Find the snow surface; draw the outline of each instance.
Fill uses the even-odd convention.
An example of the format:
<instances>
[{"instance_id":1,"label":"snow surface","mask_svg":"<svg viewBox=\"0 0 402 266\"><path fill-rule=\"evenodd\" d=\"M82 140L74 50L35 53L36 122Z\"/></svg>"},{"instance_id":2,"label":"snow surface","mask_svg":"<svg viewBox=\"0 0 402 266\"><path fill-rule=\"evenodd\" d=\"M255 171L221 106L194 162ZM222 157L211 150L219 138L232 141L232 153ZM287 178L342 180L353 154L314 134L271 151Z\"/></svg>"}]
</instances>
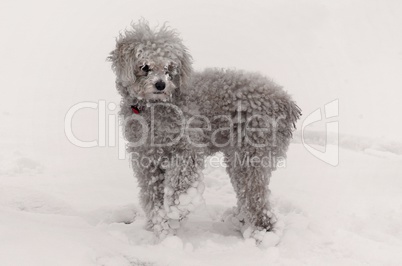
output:
<instances>
[{"instance_id":1,"label":"snow surface","mask_svg":"<svg viewBox=\"0 0 402 266\"><path fill-rule=\"evenodd\" d=\"M377 150L359 151L341 148L339 166L333 167L312 156L300 143L291 144L286 168L280 169L274 173L271 183L273 205L281 226L282 235L278 246L266 248L256 247L253 240L245 240L232 224L222 221L225 212L235 204L235 196L225 170L216 163L207 164L204 174L205 191L204 196L206 203L195 210L177 236L170 237L157 244L152 233L144 229L145 219L138 203L138 189L127 161L117 159L116 148L99 148L85 149L66 144L67 153L60 154L59 158L49 157L39 151L33 155L29 155L29 149L18 150L19 135L10 136L0 154L0 265L114 265L376 265L402 265L402 227L402 156L392 153L385 153ZM7 115L3 121L5 126L0 131L1 135L7 134L18 117ZM52 154L56 154L59 147L54 147Z\"/></svg>"}]
</instances>

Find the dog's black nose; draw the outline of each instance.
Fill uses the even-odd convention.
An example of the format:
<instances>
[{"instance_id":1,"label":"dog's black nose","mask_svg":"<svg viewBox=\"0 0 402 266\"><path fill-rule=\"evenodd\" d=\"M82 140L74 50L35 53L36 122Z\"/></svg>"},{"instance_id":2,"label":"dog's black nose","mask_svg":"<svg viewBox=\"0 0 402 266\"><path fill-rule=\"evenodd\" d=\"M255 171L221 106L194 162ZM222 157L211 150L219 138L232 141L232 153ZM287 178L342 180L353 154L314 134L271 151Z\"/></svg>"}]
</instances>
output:
<instances>
[{"instance_id":1,"label":"dog's black nose","mask_svg":"<svg viewBox=\"0 0 402 266\"><path fill-rule=\"evenodd\" d=\"M166 85L164 81L160 80L159 81L155 83L155 85L156 89L161 91L164 90L165 86Z\"/></svg>"}]
</instances>

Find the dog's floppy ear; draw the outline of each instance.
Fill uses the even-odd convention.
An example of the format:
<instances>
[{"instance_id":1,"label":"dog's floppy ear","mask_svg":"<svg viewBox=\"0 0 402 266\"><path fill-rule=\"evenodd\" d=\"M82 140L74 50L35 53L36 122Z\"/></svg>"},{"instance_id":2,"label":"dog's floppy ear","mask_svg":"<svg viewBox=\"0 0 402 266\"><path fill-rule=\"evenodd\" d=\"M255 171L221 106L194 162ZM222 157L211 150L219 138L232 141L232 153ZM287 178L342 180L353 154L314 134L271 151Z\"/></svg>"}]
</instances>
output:
<instances>
[{"instance_id":1,"label":"dog's floppy ear","mask_svg":"<svg viewBox=\"0 0 402 266\"><path fill-rule=\"evenodd\" d=\"M115 73L118 80L122 82L131 82L135 81L134 68L133 70L135 57L134 53L135 47L135 43L131 43L118 40L116 44L116 49L112 51L107 59L112 62L112 68Z\"/></svg>"},{"instance_id":2,"label":"dog's floppy ear","mask_svg":"<svg viewBox=\"0 0 402 266\"><path fill-rule=\"evenodd\" d=\"M183 45L182 46L182 52L178 57L180 61L180 89L182 90L186 88L188 84L190 77L192 73L192 58L188 52L187 48Z\"/></svg>"}]
</instances>

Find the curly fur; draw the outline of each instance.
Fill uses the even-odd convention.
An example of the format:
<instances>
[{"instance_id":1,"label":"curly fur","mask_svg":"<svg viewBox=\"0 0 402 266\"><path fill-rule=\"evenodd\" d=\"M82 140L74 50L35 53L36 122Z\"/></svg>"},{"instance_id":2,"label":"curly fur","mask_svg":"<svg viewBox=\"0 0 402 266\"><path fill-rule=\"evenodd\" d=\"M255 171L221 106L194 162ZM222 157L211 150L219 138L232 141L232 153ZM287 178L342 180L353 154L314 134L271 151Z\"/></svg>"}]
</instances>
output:
<instances>
[{"instance_id":1,"label":"curly fur","mask_svg":"<svg viewBox=\"0 0 402 266\"><path fill-rule=\"evenodd\" d=\"M132 164L141 189L141 202L148 219L148 226L160 237L173 234L199 201L203 190L201 171L206 157L218 152L223 152L228 173L237 196L238 201L234 216L238 218L240 224L250 226L256 231L272 231L276 220L272 213L269 201L270 190L268 186L272 171L276 169L276 163L271 160L269 165L239 162L245 158L274 158L285 157L295 124L300 115L300 110L287 93L279 86L267 78L259 74L235 70L209 69L202 72L192 72L191 57L176 32L165 25L158 29L151 29L147 22L141 21L118 37L116 47L109 57L116 76L116 87L122 98L120 114L124 117L124 134L129 143L128 150L132 155ZM142 112L138 115L133 113L131 109L133 105L141 107ZM161 92L155 88L157 82L163 82L166 86ZM148 164L138 163L147 160Z\"/></svg>"}]
</instances>

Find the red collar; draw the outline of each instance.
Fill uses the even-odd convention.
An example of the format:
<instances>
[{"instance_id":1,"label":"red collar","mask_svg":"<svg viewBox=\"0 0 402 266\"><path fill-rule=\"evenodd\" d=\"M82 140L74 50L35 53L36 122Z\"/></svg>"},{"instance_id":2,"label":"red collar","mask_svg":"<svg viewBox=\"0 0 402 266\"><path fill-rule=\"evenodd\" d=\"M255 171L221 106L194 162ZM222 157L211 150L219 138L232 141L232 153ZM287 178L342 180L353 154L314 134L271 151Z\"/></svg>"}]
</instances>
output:
<instances>
[{"instance_id":1,"label":"red collar","mask_svg":"<svg viewBox=\"0 0 402 266\"><path fill-rule=\"evenodd\" d=\"M134 114L140 114L144 109L144 107L140 107L136 105L131 105L131 109Z\"/></svg>"}]
</instances>

